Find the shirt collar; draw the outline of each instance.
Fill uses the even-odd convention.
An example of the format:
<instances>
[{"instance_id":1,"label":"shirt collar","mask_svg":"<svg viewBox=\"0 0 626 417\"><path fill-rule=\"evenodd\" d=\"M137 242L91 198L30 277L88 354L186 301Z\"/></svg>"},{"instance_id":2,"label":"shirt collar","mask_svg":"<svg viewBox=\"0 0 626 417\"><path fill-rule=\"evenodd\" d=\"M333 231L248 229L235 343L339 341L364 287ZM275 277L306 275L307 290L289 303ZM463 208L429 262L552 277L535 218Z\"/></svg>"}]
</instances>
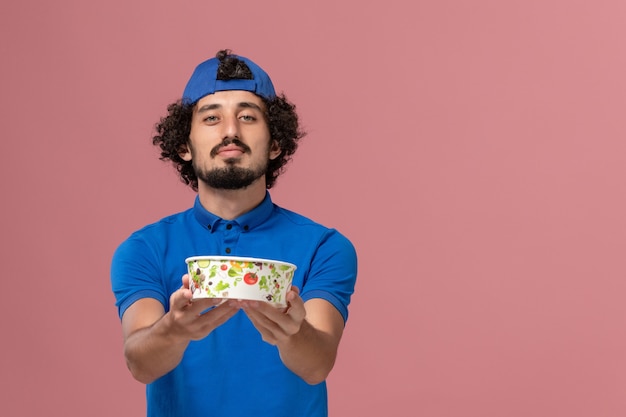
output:
<instances>
[{"instance_id":1,"label":"shirt collar","mask_svg":"<svg viewBox=\"0 0 626 417\"><path fill-rule=\"evenodd\" d=\"M233 221L237 223L246 231L251 230L265 222L270 216L273 210L273 203L269 193L267 190L265 197L261 203L256 207L233 220ZM198 196L196 196L193 209L195 217L202 226L212 231L214 230L217 223L225 220L214 214L206 210L202 205Z\"/></svg>"}]
</instances>

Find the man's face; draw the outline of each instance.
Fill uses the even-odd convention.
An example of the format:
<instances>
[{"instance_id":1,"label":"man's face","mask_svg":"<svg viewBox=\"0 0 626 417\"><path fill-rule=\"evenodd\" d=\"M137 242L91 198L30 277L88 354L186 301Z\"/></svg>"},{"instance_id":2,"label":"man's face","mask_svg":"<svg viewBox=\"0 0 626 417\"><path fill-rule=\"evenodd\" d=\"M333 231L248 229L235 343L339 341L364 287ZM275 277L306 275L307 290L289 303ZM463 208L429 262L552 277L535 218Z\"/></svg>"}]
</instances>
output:
<instances>
[{"instance_id":1,"label":"man's face","mask_svg":"<svg viewBox=\"0 0 626 417\"><path fill-rule=\"evenodd\" d=\"M280 153L280 149L275 142L271 143L268 125L264 114L265 106L261 98L250 92L237 90L217 92L200 99L196 105L192 118L189 149L180 154L184 160L191 160L199 182L204 183L213 188L224 189L236 189L245 188L257 180L264 179L268 161L277 157Z\"/></svg>"}]
</instances>

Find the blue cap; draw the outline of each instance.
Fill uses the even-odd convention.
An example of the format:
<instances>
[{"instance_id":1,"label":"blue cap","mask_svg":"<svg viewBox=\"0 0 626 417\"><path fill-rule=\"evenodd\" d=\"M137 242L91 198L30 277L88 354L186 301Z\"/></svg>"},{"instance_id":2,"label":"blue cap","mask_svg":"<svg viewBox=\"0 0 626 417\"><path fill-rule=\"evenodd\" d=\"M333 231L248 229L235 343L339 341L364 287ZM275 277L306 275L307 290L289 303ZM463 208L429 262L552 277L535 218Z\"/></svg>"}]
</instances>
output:
<instances>
[{"instance_id":1,"label":"blue cap","mask_svg":"<svg viewBox=\"0 0 626 417\"><path fill-rule=\"evenodd\" d=\"M263 69L247 58L235 55L229 55L244 62L248 67L253 75L253 79L243 79L217 80L217 72L220 61L218 58L212 58L198 65L192 75L185 88L182 99L184 104L194 104L199 100L205 96L219 91L240 90L249 91L267 99L271 99L276 96L272 81L269 76Z\"/></svg>"}]
</instances>

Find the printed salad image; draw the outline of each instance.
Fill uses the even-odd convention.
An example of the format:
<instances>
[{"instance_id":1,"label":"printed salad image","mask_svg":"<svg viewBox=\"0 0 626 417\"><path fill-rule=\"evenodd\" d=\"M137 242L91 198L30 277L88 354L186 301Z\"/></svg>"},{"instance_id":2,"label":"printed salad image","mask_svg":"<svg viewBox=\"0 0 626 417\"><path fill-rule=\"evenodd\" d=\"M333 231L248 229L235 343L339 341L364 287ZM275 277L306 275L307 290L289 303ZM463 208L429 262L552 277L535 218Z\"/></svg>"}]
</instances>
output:
<instances>
[{"instance_id":1,"label":"printed salad image","mask_svg":"<svg viewBox=\"0 0 626 417\"><path fill-rule=\"evenodd\" d=\"M187 259L190 278L190 288L195 297L222 298L246 298L262 299L269 302L281 304L293 277L295 266L276 261L268 261L260 262L243 260L223 259Z\"/></svg>"}]
</instances>

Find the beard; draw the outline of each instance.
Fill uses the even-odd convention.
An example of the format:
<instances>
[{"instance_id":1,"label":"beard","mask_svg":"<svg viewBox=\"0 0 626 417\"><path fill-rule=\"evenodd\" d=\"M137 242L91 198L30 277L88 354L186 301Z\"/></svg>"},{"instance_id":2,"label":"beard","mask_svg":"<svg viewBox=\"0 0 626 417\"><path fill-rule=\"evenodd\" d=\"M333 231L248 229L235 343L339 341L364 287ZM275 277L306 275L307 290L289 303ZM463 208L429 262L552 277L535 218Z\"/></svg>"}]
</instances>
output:
<instances>
[{"instance_id":1,"label":"beard","mask_svg":"<svg viewBox=\"0 0 626 417\"><path fill-rule=\"evenodd\" d=\"M242 189L247 187L265 175L268 167L270 152L268 148L264 160L255 166L248 168L244 168L236 166L238 158L225 159L226 167L207 169L197 164L196 161L194 149L190 146L192 157L192 165L198 180L215 189L234 190ZM221 148L233 143L242 149L245 153L250 154L251 150L247 145L236 138L225 140L211 150L210 155L214 159Z\"/></svg>"},{"instance_id":2,"label":"beard","mask_svg":"<svg viewBox=\"0 0 626 417\"><path fill-rule=\"evenodd\" d=\"M247 187L257 180L265 175L267 168L267 162L264 166L260 166L253 168L243 168L235 166L231 162L228 166L221 168L215 168L210 170L206 170L194 164L194 170L199 181L202 181L212 188L218 189L233 190L242 189Z\"/></svg>"}]
</instances>

